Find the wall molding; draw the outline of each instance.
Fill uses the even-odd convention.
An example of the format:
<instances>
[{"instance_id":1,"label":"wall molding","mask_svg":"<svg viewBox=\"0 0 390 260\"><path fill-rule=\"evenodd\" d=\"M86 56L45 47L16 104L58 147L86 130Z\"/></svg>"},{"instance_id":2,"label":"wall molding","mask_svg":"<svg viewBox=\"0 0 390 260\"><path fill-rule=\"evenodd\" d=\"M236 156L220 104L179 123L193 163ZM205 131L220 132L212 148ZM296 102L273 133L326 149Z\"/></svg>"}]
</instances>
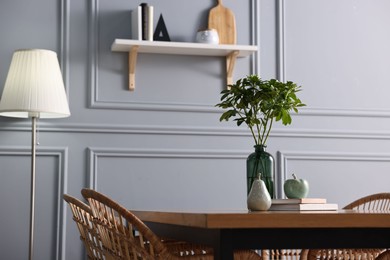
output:
<instances>
[{"instance_id":1,"label":"wall molding","mask_svg":"<svg viewBox=\"0 0 390 260\"><path fill-rule=\"evenodd\" d=\"M59 174L57 185L57 194L52 194L56 196L57 207L56 212L57 210L56 230L54 230L56 239L55 243L56 247L55 249L56 255L57 260L65 259L66 222L66 206L63 201L62 194L67 193L68 171L68 149L65 147L46 147L38 146L36 153L38 161L40 157L45 156L49 156L57 158L58 162L58 168L57 170ZM2 146L0 146L0 156L24 156L31 157L31 147Z\"/></svg>"},{"instance_id":2,"label":"wall molding","mask_svg":"<svg viewBox=\"0 0 390 260\"><path fill-rule=\"evenodd\" d=\"M286 55L286 20L286 11L285 0L276 1L276 41L277 43L276 48L277 52L276 55L277 77L280 81L287 81L286 74L287 74L286 67L287 58ZM347 109L343 108L323 107L305 107L299 109L299 113L298 116L302 115L303 116L307 115L318 116L328 116L351 117L390 117L390 109L381 109L353 108Z\"/></svg>"},{"instance_id":3,"label":"wall molding","mask_svg":"<svg viewBox=\"0 0 390 260\"><path fill-rule=\"evenodd\" d=\"M129 149L107 148L90 147L87 149L88 157L88 163L89 167L88 172L88 184L90 189L98 189L98 180L97 167L99 158L105 157L122 158L126 159L131 158L162 158L179 159L183 158L192 159L223 159L228 160L237 159L242 160L247 158L247 156L252 152L248 150L233 151L219 150L178 149Z\"/></svg>"},{"instance_id":4,"label":"wall molding","mask_svg":"<svg viewBox=\"0 0 390 260\"><path fill-rule=\"evenodd\" d=\"M88 74L89 72L87 86L89 90L88 92L89 98L89 107L93 108L98 101L98 41L98 22L99 4L99 0L92 0L88 2L89 13L88 26Z\"/></svg>"},{"instance_id":5,"label":"wall molding","mask_svg":"<svg viewBox=\"0 0 390 260\"><path fill-rule=\"evenodd\" d=\"M91 0L89 3L89 51L88 60L89 74L88 78L89 98L89 108L95 109L118 110L164 111L177 112L221 113L221 109L214 107L214 104L206 105L193 103L185 104L178 102L161 103L157 102L141 102L131 101L127 102L111 100L104 100L99 96L98 85L99 85L98 78L99 73L98 60L99 8L99 4L100 0ZM390 117L390 109L383 110L379 109L351 108L352 109L338 108L305 107L300 109L300 113L295 116L311 116L368 117ZM277 78L282 81L286 81L286 45L285 32L286 28L285 23L285 0L276 1L277 37L277 59ZM260 46L260 3L255 0L251 0L251 43ZM251 71L260 74L260 56L261 50L251 56Z\"/></svg>"},{"instance_id":6,"label":"wall molding","mask_svg":"<svg viewBox=\"0 0 390 260\"><path fill-rule=\"evenodd\" d=\"M220 112L220 109L214 107L215 104L206 105L202 104L192 103L187 104L179 102L139 102L129 101L127 102L111 100L106 100L99 96L99 83L98 76L99 72L98 59L99 55L98 50L99 50L98 45L99 41L98 37L99 33L99 4L100 0L91 0L89 6L89 67L89 80L88 84L89 92L89 108L98 109L130 110L159 111L188 112ZM254 30L258 28L260 14L258 11L260 5L256 3L256 0L250 0L253 10L251 25ZM257 67L259 67L259 52L255 55L251 56L251 72L257 71ZM258 43L258 39L260 32L252 30L252 41Z\"/></svg>"},{"instance_id":7,"label":"wall molding","mask_svg":"<svg viewBox=\"0 0 390 260\"><path fill-rule=\"evenodd\" d=\"M223 150L207 150L185 149L129 149L107 148L90 147L87 149L88 157L88 184L90 189L98 189L98 162L100 158L107 157L128 159L131 158L164 158L177 159L181 158L194 159L202 158L207 159L232 160L232 159L245 160L252 151L248 150L229 151ZM390 162L390 154L380 153L353 153L302 151L277 151L276 156L277 158L275 166L275 192L279 198L283 198L283 182L287 179L288 167L288 162L295 160L312 161L312 160L329 161L345 161Z\"/></svg>"},{"instance_id":8,"label":"wall molding","mask_svg":"<svg viewBox=\"0 0 390 260\"><path fill-rule=\"evenodd\" d=\"M133 134L178 135L187 135L224 136L251 136L247 129L235 127L224 128L218 127L193 127L171 126L158 126L136 125L120 125L86 124L66 124L46 125L41 122L39 128L39 132L55 132L78 133L84 133L88 134L92 133L111 134ZM355 131L304 129L280 129L274 128L269 136L274 137L284 137L319 138L331 138L354 139L390 139L390 131ZM10 131L15 132L19 131L24 132L31 132L30 124L20 124L9 126L10 125L1 126L0 122L0 131Z\"/></svg>"},{"instance_id":9,"label":"wall molding","mask_svg":"<svg viewBox=\"0 0 390 260\"><path fill-rule=\"evenodd\" d=\"M261 41L260 24L261 11L260 8L260 1L252 0L251 1L251 11L250 9L251 15L251 44L253 45L260 46ZM260 55L261 51L258 51L251 55L252 66L251 67L251 73L261 75L260 70L261 72L260 60L261 62Z\"/></svg>"},{"instance_id":10,"label":"wall molding","mask_svg":"<svg viewBox=\"0 0 390 260\"><path fill-rule=\"evenodd\" d=\"M69 71L70 63L69 65L70 58L69 60L70 49L69 51L70 45L69 43L70 39L70 10L69 12L70 4L70 0L61 0L60 22L60 55L59 55L62 74L67 95L69 100L69 86L70 82L69 77Z\"/></svg>"},{"instance_id":11,"label":"wall molding","mask_svg":"<svg viewBox=\"0 0 390 260\"><path fill-rule=\"evenodd\" d=\"M285 61L285 10L285 4L284 0L280 0L275 2L276 6L276 31L277 29L276 36L276 47L277 51L276 55L277 77L278 80L282 81L286 81L286 77L285 72L286 72Z\"/></svg>"},{"instance_id":12,"label":"wall molding","mask_svg":"<svg viewBox=\"0 0 390 260\"><path fill-rule=\"evenodd\" d=\"M340 152L297 151L277 151L276 179L278 180L276 189L276 193L279 198L282 198L283 194L283 183L287 178L287 174L289 171L288 166L288 162L293 160L297 161L354 161L363 162L361 161L370 162L390 162L390 153L362 153Z\"/></svg>"},{"instance_id":13,"label":"wall molding","mask_svg":"<svg viewBox=\"0 0 390 260\"><path fill-rule=\"evenodd\" d=\"M234 136L251 137L250 131L243 127L212 127L184 126L128 125L98 124L74 124L64 123L52 125L48 123L40 122L39 132L57 133L102 134L120 134L165 135L172 135L177 136L181 135L196 136L225 136L229 137ZM347 139L370 140L390 140L390 131L369 131L347 130L308 129L292 129L288 127L284 128L274 128L269 137L276 138L304 138ZM0 121L0 131L19 132L31 132L31 127L29 123L5 124Z\"/></svg>"},{"instance_id":14,"label":"wall molding","mask_svg":"<svg viewBox=\"0 0 390 260\"><path fill-rule=\"evenodd\" d=\"M221 150L169 149L131 149L103 148L89 147L88 150L88 186L93 189L98 189L98 175L97 171L99 158L105 157L122 158L126 159L131 158L170 158L177 159L181 158L196 159L202 158L211 159L230 160L234 159L245 160L251 151L247 150L231 151ZM277 159L275 165L275 191L278 198L283 198L283 182L287 179L288 167L288 162L295 160L312 161L312 160L323 161L343 161L390 162L390 154L382 153L360 153L338 152L299 151L277 151L276 155Z\"/></svg>"}]
</instances>

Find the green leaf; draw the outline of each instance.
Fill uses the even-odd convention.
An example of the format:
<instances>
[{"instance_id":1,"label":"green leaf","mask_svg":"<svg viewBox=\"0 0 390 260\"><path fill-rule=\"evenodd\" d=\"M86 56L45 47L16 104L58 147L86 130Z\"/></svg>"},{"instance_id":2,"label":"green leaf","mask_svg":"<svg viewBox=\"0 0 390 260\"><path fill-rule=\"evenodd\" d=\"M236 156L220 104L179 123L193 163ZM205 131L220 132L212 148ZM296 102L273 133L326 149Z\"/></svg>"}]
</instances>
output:
<instances>
[{"instance_id":1,"label":"green leaf","mask_svg":"<svg viewBox=\"0 0 390 260\"><path fill-rule=\"evenodd\" d=\"M249 75L236 81L236 84L229 85L231 88L221 91L221 101L216 106L226 110L220 117L220 121L233 119L239 126L245 123L251 130L256 143L266 142L269 132L271 130L273 120L282 121L283 125L291 124L292 120L290 111L298 112L298 108L306 105L296 96L297 92L301 91L301 87L292 81L282 82L275 79L263 80L257 75ZM260 128L260 132L256 131Z\"/></svg>"}]
</instances>

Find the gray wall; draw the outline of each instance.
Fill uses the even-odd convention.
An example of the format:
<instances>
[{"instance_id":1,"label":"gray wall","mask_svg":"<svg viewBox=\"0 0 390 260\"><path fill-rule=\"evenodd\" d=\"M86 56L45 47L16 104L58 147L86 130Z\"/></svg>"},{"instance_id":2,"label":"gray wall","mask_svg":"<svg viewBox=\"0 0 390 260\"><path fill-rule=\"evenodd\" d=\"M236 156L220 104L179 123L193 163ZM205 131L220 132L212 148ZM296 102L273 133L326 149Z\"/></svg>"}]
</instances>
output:
<instances>
[{"instance_id":1,"label":"gray wall","mask_svg":"<svg viewBox=\"0 0 390 260\"><path fill-rule=\"evenodd\" d=\"M132 209L245 209L245 159L252 151L253 142L248 130L218 121L221 111L214 107L225 84L224 63L223 58L140 54L137 61L135 93L127 91L127 54L109 51L114 38L130 38L130 11L140 2L120 0L90 0L86 1L64 0L1 0L0 5L0 82L3 87L13 51L20 48L43 48L55 50L60 59L72 114L71 118L40 121L37 172L36 259L84 259L84 253L68 208L62 201L61 194L68 193L80 198L80 188L91 187L107 194ZM390 15L390 2L386 0L317 0L273 1L244 1L224 0L223 4L233 10L237 21L238 45L258 44L260 52L252 57L239 59L234 73L236 79L251 73L258 73L265 79L276 77L297 82L304 87L299 97L309 105L293 118L293 125L286 127L276 124L267 149L276 158L279 195L282 182L293 173L311 182L310 197L323 197L342 206L357 198L374 192L389 191L390 175L390 112L388 98L390 92L387 77L390 70ZM3 235L0 244L1 259L26 259L28 255L30 146L31 128L29 120L0 118L0 196L1 214L0 231ZM196 30L206 25L208 11L216 1L149 0L155 7L156 16L162 13L172 41L193 41Z\"/></svg>"}]
</instances>

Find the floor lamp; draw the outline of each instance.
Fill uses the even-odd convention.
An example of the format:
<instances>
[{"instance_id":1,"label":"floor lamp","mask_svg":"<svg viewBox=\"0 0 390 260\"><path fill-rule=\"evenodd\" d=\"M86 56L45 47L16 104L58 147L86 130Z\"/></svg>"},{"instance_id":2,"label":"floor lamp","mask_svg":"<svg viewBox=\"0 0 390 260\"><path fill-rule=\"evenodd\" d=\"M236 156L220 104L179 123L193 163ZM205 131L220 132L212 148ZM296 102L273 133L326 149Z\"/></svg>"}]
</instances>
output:
<instances>
[{"instance_id":1,"label":"floor lamp","mask_svg":"<svg viewBox=\"0 0 390 260\"><path fill-rule=\"evenodd\" d=\"M0 102L0 116L14 117L19 118L32 118L31 168L30 228L29 249L29 260L33 259L34 236L35 196L35 172L36 150L36 126L38 118L60 118L70 116L69 108L61 72L56 53L50 50L34 49L27 49L25 50L18 50L14 52L8 73Z\"/></svg>"}]
</instances>

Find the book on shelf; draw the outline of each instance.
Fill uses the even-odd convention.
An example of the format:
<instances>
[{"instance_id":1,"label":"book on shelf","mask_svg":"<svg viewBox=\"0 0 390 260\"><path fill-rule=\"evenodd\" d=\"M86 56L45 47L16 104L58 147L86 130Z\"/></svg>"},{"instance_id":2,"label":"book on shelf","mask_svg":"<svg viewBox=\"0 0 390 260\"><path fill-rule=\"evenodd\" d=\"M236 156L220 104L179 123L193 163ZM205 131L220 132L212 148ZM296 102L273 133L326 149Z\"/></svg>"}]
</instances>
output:
<instances>
[{"instance_id":1,"label":"book on shelf","mask_svg":"<svg viewBox=\"0 0 390 260\"><path fill-rule=\"evenodd\" d=\"M150 5L147 8L147 35L146 40L151 41L153 41L153 37L154 31L153 32L154 18L154 7Z\"/></svg>"},{"instance_id":2,"label":"book on shelf","mask_svg":"<svg viewBox=\"0 0 390 260\"><path fill-rule=\"evenodd\" d=\"M132 29L131 35L132 39L137 40L144 40L153 41L153 33L154 18L153 20L154 14L154 7L145 3L141 3L136 9L132 10L131 15L131 31Z\"/></svg>"},{"instance_id":3,"label":"book on shelf","mask_svg":"<svg viewBox=\"0 0 390 260\"><path fill-rule=\"evenodd\" d=\"M141 28L142 20L142 11L141 6L138 6L137 8L131 11L131 30L132 39L137 40L142 40L142 26Z\"/></svg>"},{"instance_id":4,"label":"book on shelf","mask_svg":"<svg viewBox=\"0 0 390 260\"><path fill-rule=\"evenodd\" d=\"M320 204L327 203L327 200L324 198L302 198L298 199L272 199L272 204L305 204L309 203L314 204Z\"/></svg>"},{"instance_id":5,"label":"book on shelf","mask_svg":"<svg viewBox=\"0 0 390 260\"><path fill-rule=\"evenodd\" d=\"M274 211L329 211L338 210L338 204L330 203L300 203L296 204L272 204L269 210Z\"/></svg>"},{"instance_id":6,"label":"book on shelf","mask_svg":"<svg viewBox=\"0 0 390 260\"><path fill-rule=\"evenodd\" d=\"M142 17L141 21L142 27L141 25L142 31L142 40L154 41L153 40L153 28L154 18L153 20L154 12L154 8L153 6L146 3L142 3L140 4L141 8L141 13Z\"/></svg>"}]
</instances>

